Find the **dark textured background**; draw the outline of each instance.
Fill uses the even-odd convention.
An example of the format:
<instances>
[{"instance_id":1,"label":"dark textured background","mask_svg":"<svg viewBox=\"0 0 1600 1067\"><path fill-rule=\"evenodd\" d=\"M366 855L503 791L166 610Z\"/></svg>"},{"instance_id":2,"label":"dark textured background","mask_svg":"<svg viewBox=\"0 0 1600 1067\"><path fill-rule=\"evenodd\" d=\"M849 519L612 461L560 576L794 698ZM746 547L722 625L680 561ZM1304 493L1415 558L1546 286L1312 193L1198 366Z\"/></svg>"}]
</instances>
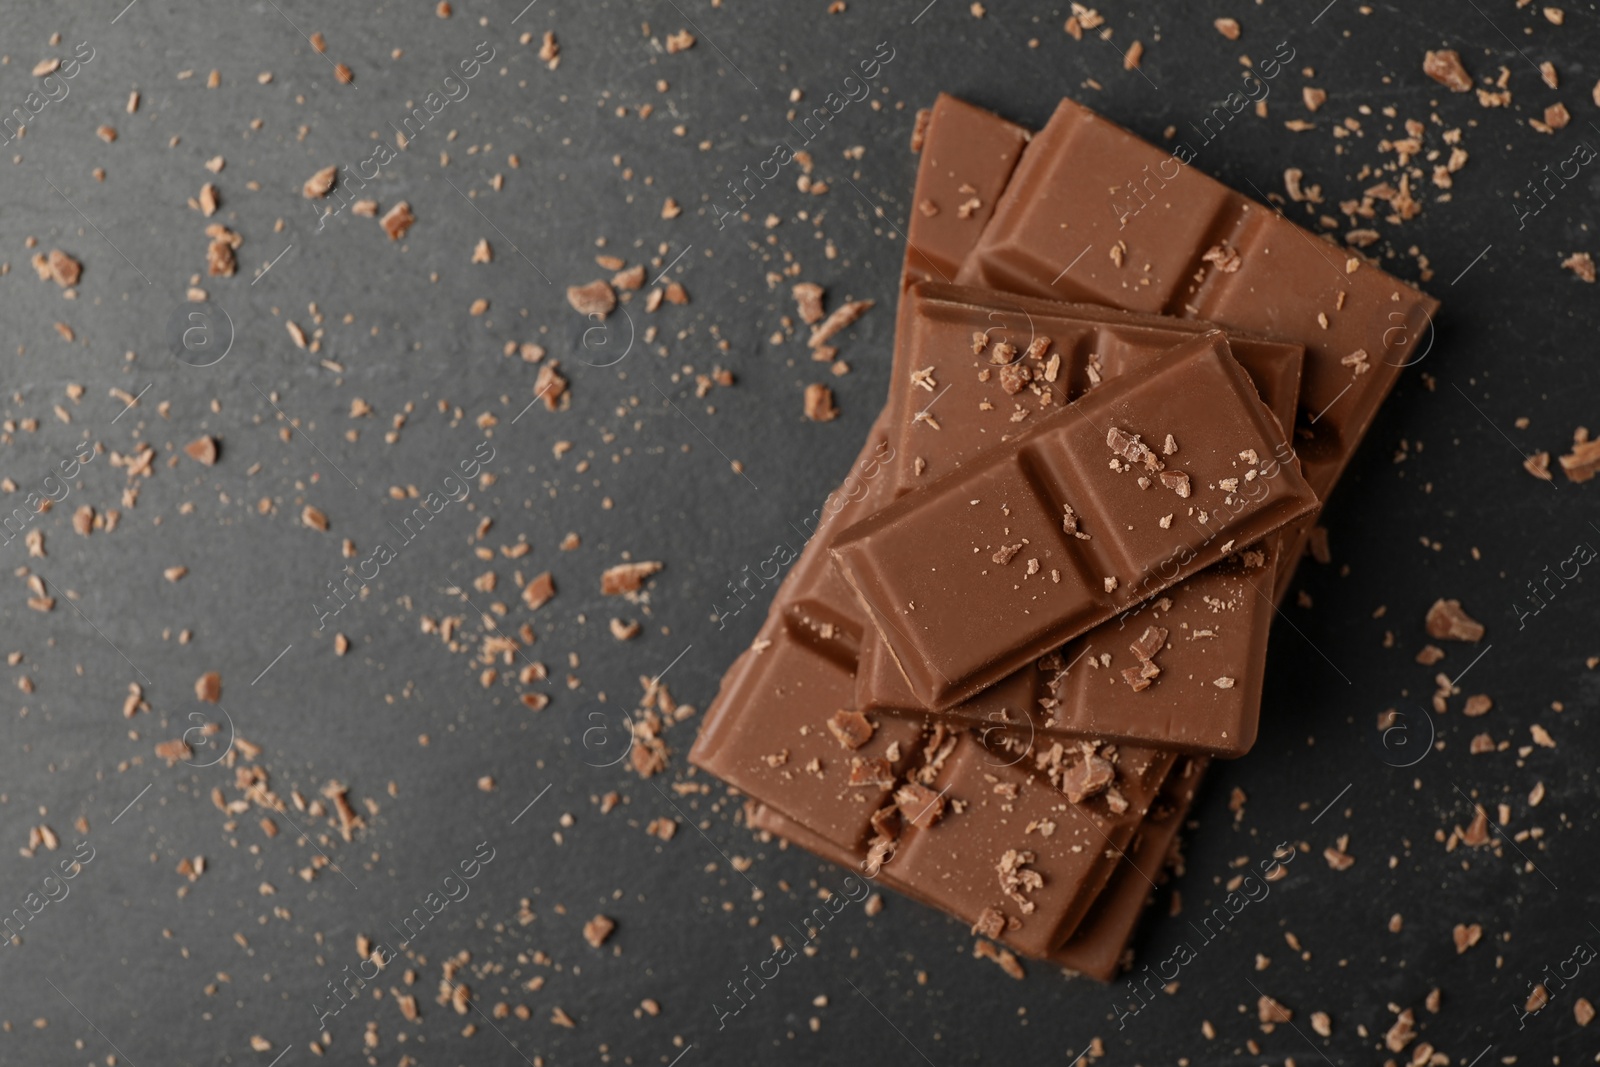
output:
<instances>
[{"instance_id":1,"label":"dark textured background","mask_svg":"<svg viewBox=\"0 0 1600 1067\"><path fill-rule=\"evenodd\" d=\"M126 455L147 440L160 454L131 509L107 452L85 467L64 504L43 517L47 558L7 544L8 568L35 567L58 600L52 613L30 611L20 569L0 605L7 678L0 836L9 851L46 823L64 844L0 867L0 912L14 908L79 840L96 856L0 957L0 1064L308 1063L324 983L484 840L496 859L412 946L424 1019L408 1025L387 995L330 1020L332 1062L357 1063L367 1020L378 1021L373 1063L467 1064L1071 1061L1098 1035L1111 1063L1380 1062L1394 1008L1416 1008L1424 1040L1457 1062L1578 1063L1594 1055L1600 1030L1575 1025L1572 1000L1600 993L1592 966L1519 1030L1528 983L1598 930L1593 726L1600 690L1592 581L1571 584L1519 630L1511 603L1600 529L1595 486L1535 482L1519 454L1565 448L1574 426L1597 421L1596 292L1557 267L1575 249L1597 252L1594 164L1519 230L1519 189L1586 140L1596 145L1597 5L1567 2L1564 27L1508 0L1105 5L1115 47L1146 43L1142 76L1106 42L1063 34L1064 7L997 3L979 20L960 2L772 3L535 3L462 1L445 21L427 4L188 3L12 4L4 21L0 102L21 105L35 61L89 41L96 55L0 161L4 417L41 422L5 435L0 470L27 492L84 438ZM749 610L720 630L707 618L723 584L762 559L844 474L885 393L900 242L867 201L903 229L916 159L905 149L914 111L944 89L1036 126L1068 92L1150 138L1202 117L1239 83L1239 55L1267 56L1286 40L1297 59L1273 85L1269 120L1241 116L1197 161L1235 188L1277 190L1293 165L1335 203L1359 195L1406 117L1462 127L1470 158L1453 191L1375 246L1411 281L1425 253L1444 307L1433 349L1399 384L1326 511L1336 563L1300 575L1313 607L1290 606L1274 631L1261 738L1248 758L1213 770L1187 838L1179 917L1164 893L1138 938L1140 966L1165 958L1236 870L1286 840L1303 844L1289 874L1182 971L1178 990L1117 1026L1113 990L1033 964L1022 984L971 956L965 928L894 896L876 919L852 906L721 1032L711 1002L844 872L752 839L685 757L697 718L669 730L670 773L644 783L612 760L641 677L664 670L676 697L701 709L759 620ZM338 779L380 809L348 845L323 820L292 814L348 876L295 877L316 851L290 828L268 841L248 812L230 832L209 793L238 794L225 767L166 766L151 749L191 725L193 679L220 671L224 707L283 795ZM509 576L551 568L560 594L536 616L553 702L536 714L419 626L421 616L479 616L454 590L493 567L514 622L525 618ZM812 147L827 196L769 188L748 222L718 232L704 209L731 173L767 157L796 86L815 104L883 40L894 47L872 109L851 106ZM400 245L348 211L318 233L298 187L318 166L356 161L482 40L497 56L371 188L384 207L408 198L419 221ZM339 537L367 550L404 511L389 487L435 485L489 433L498 480L446 511L325 631L309 606L342 564ZM805 423L799 389L826 371L770 337L793 306L765 277L791 260L831 292L880 302L844 341L838 422ZM1413 663L1435 597L1458 596L1490 629L1483 647L1453 646L1443 668L1497 702L1483 720L1411 711L1412 747L1381 744L1371 724L1384 708L1429 703L1434 670ZM603 251L673 270L692 302L647 315L638 300L589 338L562 290L594 277ZM235 330L228 357L204 369L174 359L166 325L195 273ZM1491 111L1422 77L1424 49L1457 47L1476 76L1510 69L1512 107ZM204 278L205 220L184 203L210 179L243 243L237 278ZM462 1016L434 1003L441 961L463 949L478 1004L528 1004L531 1021ZM1540 827L1544 836L1446 853L1442 837L1471 819L1470 797L1510 805L1509 834ZM569 411L528 410L536 369L500 349L526 339L542 342L573 382ZM597 574L624 555L665 561L644 608L599 597ZM32 275L28 236L85 261L76 301ZM311 328L311 302L324 314L323 365L288 341L285 318ZM69 522L79 504L123 510L119 528L80 539ZM472 530L493 516L487 546L529 541L523 560L473 558ZM1294 1026L1261 1033L1254 1006L1263 991L1295 1009ZM175 451L202 432L221 439L221 462L204 469ZM601 911L619 923L604 951L582 942L581 923ZM1525 124L1559 99L1575 121L1553 137ZM739 384L697 401L692 376L730 368ZM119 713L129 682L141 682L154 710L126 722ZM1331 871L1320 853L1348 833L1352 869ZM1457 957L1454 924L1481 923L1483 943ZM647 623L630 644L606 633L613 614ZM544 29L561 40L556 72L535 58ZM1509 750L1469 757L1468 739L1485 730ZM693 25L695 48L667 56L665 36ZM328 534L299 525L305 502L331 516ZM658 816L683 823L665 845L643 831ZM1330 92L1318 116L1299 104L1302 83ZM199 854L208 868L192 886L173 867ZM1237 43L1210 28L1220 14L1244 23ZM1546 59L1563 77L1553 92L1530 66ZM1329 128L1354 115L1363 133L1336 142ZM495 247L492 265L467 262L480 236ZM109 388L148 393L125 415ZM383 435L408 403L416 406L393 445ZM1331 1039L1310 1032L1316 1010L1333 1016ZM624 804L601 816L595 798L615 788ZM1546 727L1558 747L1531 746L1531 725ZM377 415L347 418L357 396Z\"/></svg>"}]
</instances>

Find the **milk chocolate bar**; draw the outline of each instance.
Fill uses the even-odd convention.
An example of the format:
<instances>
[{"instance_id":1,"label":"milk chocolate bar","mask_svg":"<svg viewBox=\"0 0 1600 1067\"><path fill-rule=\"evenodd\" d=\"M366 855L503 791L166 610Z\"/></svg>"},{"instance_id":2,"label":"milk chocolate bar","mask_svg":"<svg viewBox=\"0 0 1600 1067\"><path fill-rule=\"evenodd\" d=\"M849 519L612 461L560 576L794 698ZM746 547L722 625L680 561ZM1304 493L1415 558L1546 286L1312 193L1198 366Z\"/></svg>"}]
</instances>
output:
<instances>
[{"instance_id":1,"label":"milk chocolate bar","mask_svg":"<svg viewBox=\"0 0 1600 1067\"><path fill-rule=\"evenodd\" d=\"M1192 168L1182 145L1169 154L1073 101L1064 99L1045 128L1033 138L977 248L955 280L986 288L1193 318L1305 345L1306 352L1295 446L1311 487L1321 499L1329 494L1400 371L1430 337L1437 301L1372 265L1354 252L1331 244ZM1311 526L1305 524L1283 570L1283 587Z\"/></svg>"},{"instance_id":2,"label":"milk chocolate bar","mask_svg":"<svg viewBox=\"0 0 1600 1067\"><path fill-rule=\"evenodd\" d=\"M1127 862L1119 865L1071 937L1044 958L1070 971L1109 982L1126 964L1127 947L1152 890L1167 866L1176 861L1179 832L1201 782L1206 760L1184 759L1173 767L1126 853ZM866 871L867 853L842 846L766 804L754 803L746 808L746 822L751 828L776 834L846 869ZM879 869L876 880L927 906L938 907L915 883L899 877L892 863ZM988 897L980 893L955 918L980 928L989 908Z\"/></svg>"},{"instance_id":3,"label":"milk chocolate bar","mask_svg":"<svg viewBox=\"0 0 1600 1067\"><path fill-rule=\"evenodd\" d=\"M902 274L902 290L919 281L952 281L988 223L1031 134L1026 129L947 94L940 94L930 112L918 114L921 156L912 208L909 217L906 254Z\"/></svg>"},{"instance_id":4,"label":"milk chocolate bar","mask_svg":"<svg viewBox=\"0 0 1600 1067\"><path fill-rule=\"evenodd\" d=\"M1107 620L1272 533L1317 505L1279 428L1219 331L1212 331L1095 389L1078 402L1042 418L1021 436L899 500L838 535L831 549L835 564L857 593L920 703L937 711L950 707Z\"/></svg>"},{"instance_id":5,"label":"milk chocolate bar","mask_svg":"<svg viewBox=\"0 0 1600 1067\"><path fill-rule=\"evenodd\" d=\"M803 824L819 837L885 861L899 831L903 801L909 807L912 823L934 819L939 791L919 780L977 742L936 725L926 736L921 724L906 719L871 722L851 713L855 660L863 624L852 594L829 565L825 545L842 526L877 509L890 486L881 465L894 460L880 419L852 471L850 491L831 496L825 517L776 595L760 635L727 672L690 755L692 762ZM1059 860L1051 896L1058 909L1028 926L1032 938L1066 938L1120 860L1119 850L1133 838L1173 755L1132 749L1056 748L1039 754L1001 749L986 757L954 760L939 788L960 796L988 790L989 761L1006 773L1042 800L1069 772L1085 777L1075 802L1101 806L1097 814L1071 815L1076 830L1059 838L1062 845L1096 829L1105 835L1093 849L1080 849L1072 870ZM938 117L928 131L929 146L939 138Z\"/></svg>"},{"instance_id":6,"label":"milk chocolate bar","mask_svg":"<svg viewBox=\"0 0 1600 1067\"><path fill-rule=\"evenodd\" d=\"M1098 627L1051 658L1052 670L1030 665L941 715L983 729L1102 738L1230 757L1246 752L1255 738L1278 544L1272 538L1184 581L1162 598ZM894 372L889 405L890 433L897 453L887 472L901 494L1018 435L1031 420L1208 328L1204 324L937 284L921 284L909 291L900 327L915 366ZM1233 337L1232 349L1281 425L1293 425L1302 346ZM856 708L864 712L923 713L897 666L873 631L864 636L857 663ZM1141 664L1129 646L1151 627L1171 635L1158 659L1162 672L1156 679L1124 680L1122 670ZM1235 683L1220 689L1212 681L1227 675Z\"/></svg>"}]
</instances>

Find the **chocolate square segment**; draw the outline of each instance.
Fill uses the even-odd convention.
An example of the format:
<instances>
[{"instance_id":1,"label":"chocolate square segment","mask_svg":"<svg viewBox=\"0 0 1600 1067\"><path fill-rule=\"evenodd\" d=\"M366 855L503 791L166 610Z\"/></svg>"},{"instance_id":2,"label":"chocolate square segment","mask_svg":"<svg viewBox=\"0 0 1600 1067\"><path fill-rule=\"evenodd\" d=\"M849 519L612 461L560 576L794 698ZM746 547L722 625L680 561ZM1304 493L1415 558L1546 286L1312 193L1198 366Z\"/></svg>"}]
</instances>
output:
<instances>
[{"instance_id":1,"label":"chocolate square segment","mask_svg":"<svg viewBox=\"0 0 1600 1067\"><path fill-rule=\"evenodd\" d=\"M1043 419L1023 435L899 500L840 534L832 549L835 564L855 590L921 703L937 711L952 706L1098 624L1312 510L1317 500L1292 462L1278 461L1282 432L1218 332L1179 345L1139 371L1117 378ZM1188 497L1162 485L1159 476L1168 461L1188 476ZM1087 541L1063 531L1065 507L1073 507ZM1180 443L1177 454L1157 458L1167 434ZM1131 433L1151 436L1141 455L1129 442Z\"/></svg>"}]
</instances>

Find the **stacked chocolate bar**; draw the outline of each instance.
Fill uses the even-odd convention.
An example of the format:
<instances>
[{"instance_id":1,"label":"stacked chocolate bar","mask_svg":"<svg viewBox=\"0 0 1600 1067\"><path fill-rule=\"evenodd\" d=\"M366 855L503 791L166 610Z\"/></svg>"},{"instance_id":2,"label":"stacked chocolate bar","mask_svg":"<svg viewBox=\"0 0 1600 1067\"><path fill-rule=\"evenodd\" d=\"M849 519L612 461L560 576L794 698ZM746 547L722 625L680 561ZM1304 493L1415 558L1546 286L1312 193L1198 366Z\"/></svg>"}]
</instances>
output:
<instances>
[{"instance_id":1,"label":"stacked chocolate bar","mask_svg":"<svg viewBox=\"0 0 1600 1067\"><path fill-rule=\"evenodd\" d=\"M759 636L728 670L690 758L746 794L748 821L946 912L1018 952L1108 981L1116 973L1151 886L1163 871L1208 759L1244 755L1255 739L1270 622L1325 500L1395 379L1429 333L1436 301L1067 99L1038 135L946 95L917 126L921 154L902 281L890 395L846 483L777 593Z\"/></svg>"}]
</instances>

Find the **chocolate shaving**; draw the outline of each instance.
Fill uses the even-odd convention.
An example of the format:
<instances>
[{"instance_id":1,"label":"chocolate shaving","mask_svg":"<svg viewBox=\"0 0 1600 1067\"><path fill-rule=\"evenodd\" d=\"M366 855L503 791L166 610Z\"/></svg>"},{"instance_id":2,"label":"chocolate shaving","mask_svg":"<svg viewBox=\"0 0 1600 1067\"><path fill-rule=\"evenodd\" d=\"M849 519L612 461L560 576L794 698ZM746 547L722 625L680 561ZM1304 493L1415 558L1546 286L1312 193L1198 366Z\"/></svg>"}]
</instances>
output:
<instances>
[{"instance_id":1,"label":"chocolate shaving","mask_svg":"<svg viewBox=\"0 0 1600 1067\"><path fill-rule=\"evenodd\" d=\"M1465 613L1458 600L1441 598L1432 605L1427 614L1426 627L1430 637L1472 642L1480 641L1485 634L1485 627Z\"/></svg>"},{"instance_id":2,"label":"chocolate shaving","mask_svg":"<svg viewBox=\"0 0 1600 1067\"><path fill-rule=\"evenodd\" d=\"M843 747L854 750L860 748L870 740L876 730L874 726L860 711L846 710L838 710L828 721L828 728Z\"/></svg>"}]
</instances>

